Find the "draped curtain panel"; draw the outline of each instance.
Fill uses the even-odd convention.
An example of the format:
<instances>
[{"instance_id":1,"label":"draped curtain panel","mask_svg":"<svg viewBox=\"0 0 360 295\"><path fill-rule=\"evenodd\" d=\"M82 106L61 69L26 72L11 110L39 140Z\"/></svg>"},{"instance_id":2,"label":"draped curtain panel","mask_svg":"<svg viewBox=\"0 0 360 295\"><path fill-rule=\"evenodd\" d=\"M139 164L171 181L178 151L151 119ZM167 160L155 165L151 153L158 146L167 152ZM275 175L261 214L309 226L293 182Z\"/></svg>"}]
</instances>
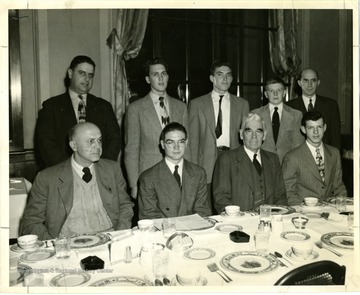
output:
<instances>
[{"instance_id":1,"label":"draped curtain panel","mask_svg":"<svg viewBox=\"0 0 360 295\"><path fill-rule=\"evenodd\" d=\"M273 72L284 79L286 83L290 83L289 95L289 99L294 98L294 87L297 82L297 75L301 61L297 53L297 35L298 13L297 11L288 9L287 10L277 9L275 10L269 10L269 16L268 23L270 28L269 35L269 41L270 59Z\"/></svg>"},{"instance_id":2,"label":"draped curtain panel","mask_svg":"<svg viewBox=\"0 0 360 295\"><path fill-rule=\"evenodd\" d=\"M127 78L125 66L125 61L135 58L139 53L142 46L147 24L148 14L148 9L117 9L116 28L113 29L107 40L107 44L113 52L113 67L114 83L113 87L114 95L111 102L114 107L115 115L121 128L122 119L129 101L129 96L127 84Z\"/></svg>"}]
</instances>

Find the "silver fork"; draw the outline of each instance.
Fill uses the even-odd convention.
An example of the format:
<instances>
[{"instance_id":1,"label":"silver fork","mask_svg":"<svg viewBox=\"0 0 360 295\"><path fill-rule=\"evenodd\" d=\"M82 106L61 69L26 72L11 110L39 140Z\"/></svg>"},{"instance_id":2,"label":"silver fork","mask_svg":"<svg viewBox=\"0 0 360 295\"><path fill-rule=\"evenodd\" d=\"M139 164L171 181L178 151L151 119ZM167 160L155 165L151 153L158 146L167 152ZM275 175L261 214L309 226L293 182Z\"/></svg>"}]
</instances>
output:
<instances>
[{"instance_id":1,"label":"silver fork","mask_svg":"<svg viewBox=\"0 0 360 295\"><path fill-rule=\"evenodd\" d=\"M315 243L316 246L321 249L325 249L331 252L340 257L342 256L342 254L333 249L329 247L324 246L321 241L319 241Z\"/></svg>"},{"instance_id":2,"label":"silver fork","mask_svg":"<svg viewBox=\"0 0 360 295\"><path fill-rule=\"evenodd\" d=\"M217 263L211 263L207 265L208 269L212 272L217 272L217 274L218 274L223 278L225 282L229 283L229 282L233 280L228 276L221 270L220 270L216 264Z\"/></svg>"}]
</instances>

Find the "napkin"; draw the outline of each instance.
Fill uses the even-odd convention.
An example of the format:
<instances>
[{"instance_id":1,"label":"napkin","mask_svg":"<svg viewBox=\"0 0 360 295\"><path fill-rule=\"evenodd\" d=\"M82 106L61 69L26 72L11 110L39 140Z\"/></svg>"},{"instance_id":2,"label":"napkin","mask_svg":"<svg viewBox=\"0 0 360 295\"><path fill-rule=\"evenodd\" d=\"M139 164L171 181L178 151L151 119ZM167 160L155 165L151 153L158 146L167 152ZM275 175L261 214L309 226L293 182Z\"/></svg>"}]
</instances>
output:
<instances>
[{"instance_id":1,"label":"napkin","mask_svg":"<svg viewBox=\"0 0 360 295\"><path fill-rule=\"evenodd\" d=\"M340 222L345 221L347 220L347 216L341 214L335 213L322 213L321 216L322 216L326 219L328 220Z\"/></svg>"}]
</instances>

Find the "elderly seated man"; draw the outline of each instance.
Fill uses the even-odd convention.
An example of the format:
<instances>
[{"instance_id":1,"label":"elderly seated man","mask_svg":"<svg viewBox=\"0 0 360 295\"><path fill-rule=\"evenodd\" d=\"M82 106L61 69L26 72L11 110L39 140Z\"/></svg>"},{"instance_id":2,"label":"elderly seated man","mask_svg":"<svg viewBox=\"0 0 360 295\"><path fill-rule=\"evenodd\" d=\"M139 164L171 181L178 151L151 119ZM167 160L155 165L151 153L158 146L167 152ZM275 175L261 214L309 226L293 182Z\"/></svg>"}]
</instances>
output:
<instances>
[{"instance_id":1,"label":"elderly seated man","mask_svg":"<svg viewBox=\"0 0 360 295\"><path fill-rule=\"evenodd\" d=\"M171 122L164 127L161 134L161 146L165 154L165 158L141 174L139 180L139 218L158 218L182 216L197 213L201 216L206 216L211 215L211 210L207 198L206 172L203 168L183 158L185 153L188 141L185 127L179 123L175 122Z\"/></svg>"},{"instance_id":2,"label":"elderly seated man","mask_svg":"<svg viewBox=\"0 0 360 295\"><path fill-rule=\"evenodd\" d=\"M240 206L241 210L249 210L256 209L262 204L276 204L287 205L285 190L279 159L277 155L271 152L266 151L261 148L263 141L267 134L264 120L256 113L251 112L243 119L240 131L240 136L243 141L243 145L233 150L224 152L218 159L215 166L213 181L214 205L219 215L227 205L236 205Z\"/></svg>"},{"instance_id":3,"label":"elderly seated man","mask_svg":"<svg viewBox=\"0 0 360 295\"><path fill-rule=\"evenodd\" d=\"M73 155L65 161L42 171L37 175L30 193L29 200L24 212L20 228L21 235L36 234L42 240L55 238L60 235L68 236L76 234L126 229L130 228L133 215L133 204L129 196L126 192L126 184L120 169L120 165L116 161L100 158L102 151L102 137L100 129L94 124L89 122L76 124L69 132L69 144L73 151Z\"/></svg>"}]
</instances>

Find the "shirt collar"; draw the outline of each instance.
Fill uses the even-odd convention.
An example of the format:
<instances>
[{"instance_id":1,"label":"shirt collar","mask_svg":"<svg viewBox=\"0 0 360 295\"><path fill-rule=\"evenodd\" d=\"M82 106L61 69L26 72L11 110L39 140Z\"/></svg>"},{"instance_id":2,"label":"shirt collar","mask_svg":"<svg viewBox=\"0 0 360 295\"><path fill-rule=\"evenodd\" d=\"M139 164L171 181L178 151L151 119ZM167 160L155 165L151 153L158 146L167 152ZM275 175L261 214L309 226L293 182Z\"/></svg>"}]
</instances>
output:
<instances>
[{"instance_id":1,"label":"shirt collar","mask_svg":"<svg viewBox=\"0 0 360 295\"><path fill-rule=\"evenodd\" d=\"M211 94L212 99L214 102L218 102L220 99L220 97L218 96L223 95L223 100L225 99L227 100L229 96L228 92L224 93L225 94L221 94L217 93L214 89Z\"/></svg>"},{"instance_id":2,"label":"shirt collar","mask_svg":"<svg viewBox=\"0 0 360 295\"><path fill-rule=\"evenodd\" d=\"M319 147L315 147L308 142L308 140L305 141L307 145L312 153L312 154L316 154L316 149L320 149L320 152L323 156L323 141Z\"/></svg>"},{"instance_id":3,"label":"shirt collar","mask_svg":"<svg viewBox=\"0 0 360 295\"><path fill-rule=\"evenodd\" d=\"M79 96L80 94L79 94L75 92L69 88L68 87L68 91L70 96L72 100L78 101L80 99ZM86 94L81 94L82 97L83 97L83 101L86 103L87 94L85 93Z\"/></svg>"},{"instance_id":4,"label":"shirt collar","mask_svg":"<svg viewBox=\"0 0 360 295\"><path fill-rule=\"evenodd\" d=\"M282 102L278 105L276 105L276 106L270 103L269 104L270 113L272 113L275 107L279 108L278 109L278 113L280 113L281 115L283 108L283 102Z\"/></svg>"},{"instance_id":5,"label":"shirt collar","mask_svg":"<svg viewBox=\"0 0 360 295\"><path fill-rule=\"evenodd\" d=\"M80 165L76 162L74 158L74 153L71 157L71 164L73 168L80 177L82 177L84 173L83 171L82 171L84 167ZM87 167L90 169L91 174L94 174L94 163Z\"/></svg>"},{"instance_id":6,"label":"shirt collar","mask_svg":"<svg viewBox=\"0 0 360 295\"><path fill-rule=\"evenodd\" d=\"M167 93L164 93L166 94L160 96L160 95L153 93L155 92L150 91L150 93L149 94L154 104L158 103L159 101L159 97L164 97L164 103L166 102L168 98L167 97Z\"/></svg>"},{"instance_id":7,"label":"shirt collar","mask_svg":"<svg viewBox=\"0 0 360 295\"><path fill-rule=\"evenodd\" d=\"M307 108L307 106L309 103L310 98L312 100L312 104L314 105L316 100L316 94L313 95L313 96L309 98L309 97L302 95L302 98L305 105Z\"/></svg>"},{"instance_id":8,"label":"shirt collar","mask_svg":"<svg viewBox=\"0 0 360 295\"><path fill-rule=\"evenodd\" d=\"M249 157L252 162L253 160L254 154L255 154L254 152L250 150L244 145L245 146L243 146L246 153ZM257 160L261 163L260 149L259 149L256 154L257 154Z\"/></svg>"},{"instance_id":9,"label":"shirt collar","mask_svg":"<svg viewBox=\"0 0 360 295\"><path fill-rule=\"evenodd\" d=\"M184 159L181 159L180 163L176 164L175 164L170 161L165 157L165 161L167 165L172 172L175 170L175 165L178 165L179 166L178 170L181 171L182 171L183 163L184 163Z\"/></svg>"}]
</instances>

